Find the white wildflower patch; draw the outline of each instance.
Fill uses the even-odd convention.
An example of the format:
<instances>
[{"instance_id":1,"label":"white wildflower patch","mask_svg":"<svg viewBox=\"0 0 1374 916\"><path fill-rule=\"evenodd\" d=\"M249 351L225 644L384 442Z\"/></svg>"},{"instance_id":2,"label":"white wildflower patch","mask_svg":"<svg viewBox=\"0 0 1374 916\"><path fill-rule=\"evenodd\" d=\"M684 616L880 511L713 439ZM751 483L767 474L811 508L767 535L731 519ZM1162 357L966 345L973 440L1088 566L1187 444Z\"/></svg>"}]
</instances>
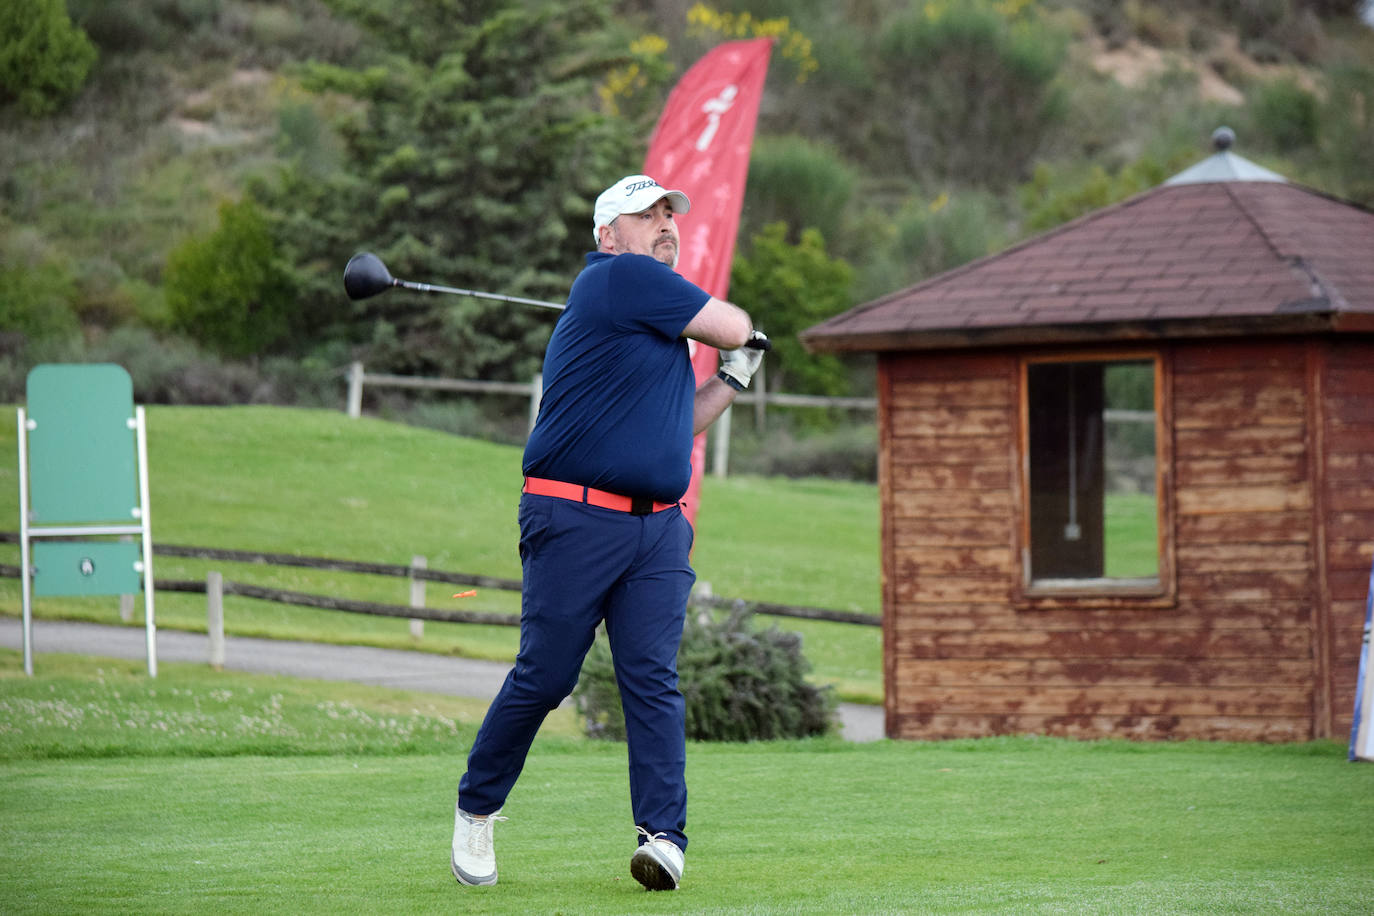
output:
<instances>
[{"instance_id":1,"label":"white wildflower patch","mask_svg":"<svg viewBox=\"0 0 1374 916\"><path fill-rule=\"evenodd\" d=\"M261 691L250 687L153 685L103 672L98 678L82 680L64 678L50 684L0 680L0 758L22 756L210 754L351 752L356 753L397 753L446 749L461 734L458 722L434 711L381 712L341 700L307 700L282 691Z\"/></svg>"}]
</instances>

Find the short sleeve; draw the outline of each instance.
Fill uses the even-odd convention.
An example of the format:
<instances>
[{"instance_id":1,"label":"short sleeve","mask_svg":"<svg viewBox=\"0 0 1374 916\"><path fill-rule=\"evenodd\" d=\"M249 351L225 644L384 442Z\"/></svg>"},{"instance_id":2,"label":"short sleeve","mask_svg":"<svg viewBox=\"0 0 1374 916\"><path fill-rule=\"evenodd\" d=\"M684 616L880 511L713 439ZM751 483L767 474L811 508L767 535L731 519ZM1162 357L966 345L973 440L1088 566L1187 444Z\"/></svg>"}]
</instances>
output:
<instances>
[{"instance_id":1,"label":"short sleeve","mask_svg":"<svg viewBox=\"0 0 1374 916\"><path fill-rule=\"evenodd\" d=\"M645 255L621 254L612 262L609 288L613 321L622 328L648 328L668 338L677 338L710 298L709 294L656 259Z\"/></svg>"}]
</instances>

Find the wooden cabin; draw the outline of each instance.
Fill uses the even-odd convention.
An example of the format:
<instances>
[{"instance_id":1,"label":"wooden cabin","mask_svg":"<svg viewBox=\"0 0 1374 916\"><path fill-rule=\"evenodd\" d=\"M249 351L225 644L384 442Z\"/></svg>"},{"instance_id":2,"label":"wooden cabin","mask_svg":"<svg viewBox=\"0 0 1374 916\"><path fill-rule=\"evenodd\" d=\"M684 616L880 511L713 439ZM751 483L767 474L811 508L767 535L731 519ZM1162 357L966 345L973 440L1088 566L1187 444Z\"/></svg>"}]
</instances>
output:
<instances>
[{"instance_id":1,"label":"wooden cabin","mask_svg":"<svg viewBox=\"0 0 1374 916\"><path fill-rule=\"evenodd\" d=\"M1374 541L1374 212L1285 181L1230 152L1224 138L1215 155L1151 190L984 258L848 311L803 333L812 351L877 353L886 732L892 738L924 739L1028 733L1062 736L1288 741L1349 735Z\"/></svg>"}]
</instances>

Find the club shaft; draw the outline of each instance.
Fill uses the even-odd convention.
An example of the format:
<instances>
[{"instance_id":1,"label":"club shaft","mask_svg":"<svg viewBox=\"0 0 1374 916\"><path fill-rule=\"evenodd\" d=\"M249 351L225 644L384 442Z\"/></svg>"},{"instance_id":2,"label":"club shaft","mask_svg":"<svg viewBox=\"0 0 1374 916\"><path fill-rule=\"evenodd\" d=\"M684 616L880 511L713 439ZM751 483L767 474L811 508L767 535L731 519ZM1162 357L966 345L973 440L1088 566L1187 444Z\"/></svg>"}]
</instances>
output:
<instances>
[{"instance_id":1,"label":"club shaft","mask_svg":"<svg viewBox=\"0 0 1374 916\"><path fill-rule=\"evenodd\" d=\"M462 295L491 300L522 304L559 310L564 310L566 306L560 303L495 293L395 279L393 279L393 285L403 288L423 292L435 292Z\"/></svg>"},{"instance_id":2,"label":"club shaft","mask_svg":"<svg viewBox=\"0 0 1374 916\"><path fill-rule=\"evenodd\" d=\"M391 282L393 286L420 292L435 292L462 295L491 300L529 305L563 311L567 305L554 302L501 294L404 280L393 278ZM771 341L747 341L745 347L756 349L771 350Z\"/></svg>"}]
</instances>

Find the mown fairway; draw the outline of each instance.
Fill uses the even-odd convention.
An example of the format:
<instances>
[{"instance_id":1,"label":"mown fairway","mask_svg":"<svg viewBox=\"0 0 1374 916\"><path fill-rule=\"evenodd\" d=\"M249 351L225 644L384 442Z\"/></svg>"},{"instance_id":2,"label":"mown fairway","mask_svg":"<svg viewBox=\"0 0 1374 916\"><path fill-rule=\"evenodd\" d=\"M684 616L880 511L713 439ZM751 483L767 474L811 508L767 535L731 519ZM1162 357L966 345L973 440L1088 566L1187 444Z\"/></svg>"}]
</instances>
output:
<instances>
[{"instance_id":1,"label":"mown fairway","mask_svg":"<svg viewBox=\"0 0 1374 916\"><path fill-rule=\"evenodd\" d=\"M358 687L210 672L199 666L168 665L155 683L140 675L140 664L49 656L36 679L22 677L16 652L0 652L0 877L6 913L858 913L1368 913L1374 882L1368 864L1374 856L1374 767L1346 762L1340 745L1135 744L1018 738L926 743L847 744L836 739L689 747L690 843L683 887L673 894L646 894L627 874L632 844L624 748L571 737L564 720L538 740L496 832L501 884L480 890L456 886L446 866L456 782L480 713L466 701Z\"/></svg>"},{"instance_id":2,"label":"mown fairway","mask_svg":"<svg viewBox=\"0 0 1374 916\"><path fill-rule=\"evenodd\" d=\"M1374 768L1348 762L1334 741L1286 747L1004 739L851 745L837 739L689 748L692 842L681 892L649 896L628 875L631 833L623 747L586 741L569 711L555 713L538 741L497 834L502 883L494 889L458 888L445 862L456 779L485 705L482 701L238 674L170 663L151 681L139 663L39 654L37 677L23 677L18 652L0 652L0 876L5 912L927 913L1365 913L1374 890ZM400 562L425 553L432 567L515 577L514 512L518 449L315 410L154 408L150 413L155 537L160 541ZM708 479L694 564L719 594L877 612L877 497L872 487L816 481ZM230 630L509 657L516 634L508 628L427 624L423 640L411 640L405 622L230 599ZM782 620L802 632L818 678L850 696L881 696L878 629ZM404 581L217 563L231 579L401 603ZM40 599L40 613L117 621L114 599L68 600ZM204 627L203 597L159 595L163 625ZM0 514L15 514L14 463L0 463ZM207 563L164 560L159 577L203 577ZM471 607L513 611L514 596L484 589ZM17 581L1 580L0 609L18 613ZM442 589L430 588L433 606L451 606Z\"/></svg>"}]
</instances>

